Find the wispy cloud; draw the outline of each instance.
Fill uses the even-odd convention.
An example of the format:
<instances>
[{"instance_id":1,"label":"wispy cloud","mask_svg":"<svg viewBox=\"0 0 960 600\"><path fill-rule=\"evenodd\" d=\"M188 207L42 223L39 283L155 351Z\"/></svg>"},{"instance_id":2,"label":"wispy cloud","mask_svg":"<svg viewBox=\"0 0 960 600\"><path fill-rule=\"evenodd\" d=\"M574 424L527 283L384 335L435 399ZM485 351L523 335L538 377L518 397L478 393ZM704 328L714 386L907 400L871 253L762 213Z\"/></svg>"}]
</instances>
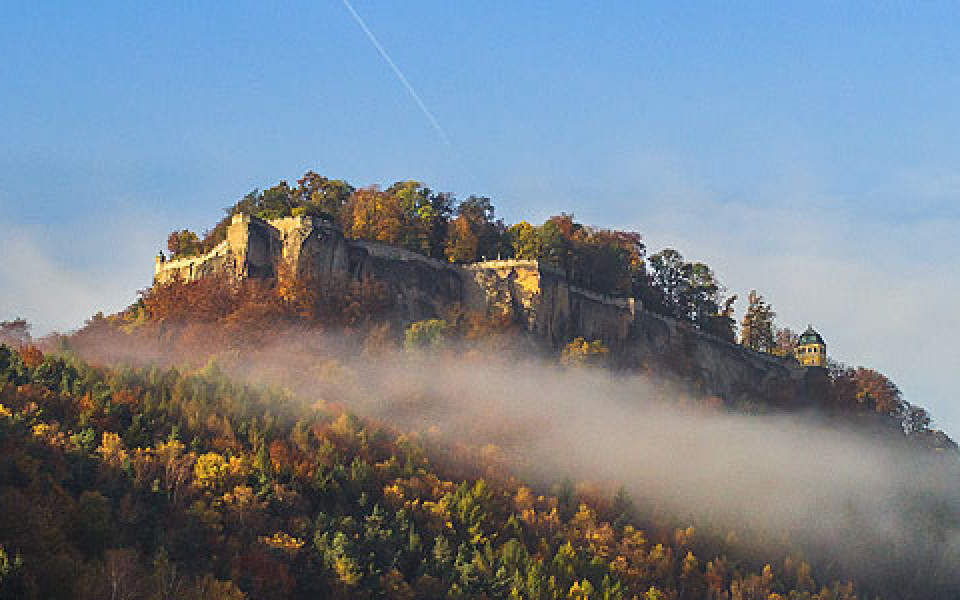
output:
<instances>
[{"instance_id":1,"label":"wispy cloud","mask_svg":"<svg viewBox=\"0 0 960 600\"><path fill-rule=\"evenodd\" d=\"M30 320L36 333L43 334L54 330L67 331L83 324L85 320L100 311L107 313L118 311L136 299L137 290L150 284L152 273L152 260L162 235L148 220L131 216L98 221L82 220L66 224L34 225L21 223L9 218L3 218L4 227L0 229L0 243L3 259L0 263L0 320L20 316Z\"/></svg>"}]
</instances>

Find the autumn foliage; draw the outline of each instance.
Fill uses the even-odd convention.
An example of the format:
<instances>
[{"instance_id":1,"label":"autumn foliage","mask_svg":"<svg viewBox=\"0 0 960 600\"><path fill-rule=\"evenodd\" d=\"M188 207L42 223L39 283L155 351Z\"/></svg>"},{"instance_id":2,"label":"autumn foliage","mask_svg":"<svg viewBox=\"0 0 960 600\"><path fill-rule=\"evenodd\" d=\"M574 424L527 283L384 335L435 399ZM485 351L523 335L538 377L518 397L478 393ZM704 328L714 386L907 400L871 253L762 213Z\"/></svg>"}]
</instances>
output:
<instances>
[{"instance_id":1,"label":"autumn foliage","mask_svg":"<svg viewBox=\"0 0 960 600\"><path fill-rule=\"evenodd\" d=\"M458 478L449 447L439 453L412 437L324 406L305 407L285 392L234 384L213 370L98 369L78 360L42 354L28 365L21 353L0 345L0 591L0 598L185 598L189 599L398 598L802 598L833 600L856 598L852 585L823 579L816 568L796 557L750 560L736 547L688 527L645 521L627 497L597 488L560 485L552 493L521 485L509 476ZM489 451L481 450L475 460L489 460Z\"/></svg>"},{"instance_id":2,"label":"autumn foliage","mask_svg":"<svg viewBox=\"0 0 960 600\"><path fill-rule=\"evenodd\" d=\"M572 214L561 213L536 226L523 221L510 226L497 217L493 202L487 197L471 196L459 202L452 194L434 191L419 181L398 181L385 189L375 186L356 188L341 180L329 179L310 170L293 187L285 182L263 191L253 190L228 209L223 219L201 237L186 229L171 232L167 248L176 258L209 251L225 238L232 215L244 213L264 220L305 214L329 221L341 227L347 237L392 245L439 260L462 264L500 258L539 260L561 272L576 286L611 296L631 296L641 301L646 309L687 322L696 327L733 341L735 324L730 316L735 296L727 297L711 269L701 262L686 263L678 252L668 249L648 257L640 233L593 227L577 222Z\"/></svg>"},{"instance_id":3,"label":"autumn foliage","mask_svg":"<svg viewBox=\"0 0 960 600\"><path fill-rule=\"evenodd\" d=\"M142 293L141 305L149 321L177 323L214 323L245 329L261 327L265 324L287 324L341 326L358 325L388 309L390 302L384 286L368 279L357 282L342 276L335 275L319 278L281 274L276 280L248 279L238 282L226 277L211 276L188 282L176 280L166 284L156 285Z\"/></svg>"}]
</instances>

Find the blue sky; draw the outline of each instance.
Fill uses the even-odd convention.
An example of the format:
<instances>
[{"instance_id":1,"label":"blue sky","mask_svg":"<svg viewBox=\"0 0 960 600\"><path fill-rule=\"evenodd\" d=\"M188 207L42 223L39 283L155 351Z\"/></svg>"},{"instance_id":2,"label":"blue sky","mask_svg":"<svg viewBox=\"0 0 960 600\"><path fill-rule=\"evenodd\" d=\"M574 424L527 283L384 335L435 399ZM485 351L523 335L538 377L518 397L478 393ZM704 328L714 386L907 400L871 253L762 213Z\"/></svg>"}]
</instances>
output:
<instances>
[{"instance_id":1,"label":"blue sky","mask_svg":"<svg viewBox=\"0 0 960 600\"><path fill-rule=\"evenodd\" d=\"M120 309L151 281L153 256L174 226L204 230L242 194L314 170L361 185L416 178L439 190L489 195L506 221L537 220L564 210L589 223L640 230L654 249L669 246L713 266L732 293L756 288L772 302L783 324L798 328L814 323L843 362L873 366L893 377L910 400L930 408L941 427L960 435L960 410L953 398L960 319L953 305L960 287L953 277L960 254L960 70L960 6L955 3L378 2L354 0L354 5L453 141L448 148L340 1L168 5L164 3L5 2L0 7L0 255L0 318L23 314L43 330L74 327L95 311Z\"/></svg>"}]
</instances>

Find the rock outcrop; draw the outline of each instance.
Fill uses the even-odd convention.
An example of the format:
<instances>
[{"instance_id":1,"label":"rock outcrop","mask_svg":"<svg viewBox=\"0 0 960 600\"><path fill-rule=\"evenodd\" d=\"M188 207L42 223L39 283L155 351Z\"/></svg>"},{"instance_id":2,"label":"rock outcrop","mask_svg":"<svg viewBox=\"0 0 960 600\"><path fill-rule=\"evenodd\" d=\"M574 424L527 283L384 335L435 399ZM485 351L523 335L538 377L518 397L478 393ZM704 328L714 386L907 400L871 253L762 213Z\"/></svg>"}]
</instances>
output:
<instances>
[{"instance_id":1,"label":"rock outcrop","mask_svg":"<svg viewBox=\"0 0 960 600\"><path fill-rule=\"evenodd\" d=\"M619 368L676 373L697 393L717 397L728 403L747 405L755 402L792 409L814 406L816 399L825 397L826 374L823 369L801 367L795 360L762 354L705 333L689 325L644 310L633 298L612 298L571 285L563 272L536 260L500 260L461 265L435 260L403 249L369 241L347 239L339 228L328 222L305 216L264 221L245 215L234 216L224 241L204 256L168 261L158 256L154 281L160 283L179 278L187 281L219 273L238 279L274 277L280 267L317 278L335 276L361 280L368 277L386 286L393 302L393 319L398 328L423 319L444 317L454 305L485 314L506 315L549 346L558 348L577 336L605 342Z\"/></svg>"},{"instance_id":2,"label":"rock outcrop","mask_svg":"<svg viewBox=\"0 0 960 600\"><path fill-rule=\"evenodd\" d=\"M679 375L695 393L714 396L745 409L758 404L793 410L824 407L828 394L828 380L826 369L803 367L791 357L779 357L759 352L703 332L685 323L650 312L642 312L633 322L623 355L631 367L651 372L667 372Z\"/></svg>"},{"instance_id":3,"label":"rock outcrop","mask_svg":"<svg viewBox=\"0 0 960 600\"><path fill-rule=\"evenodd\" d=\"M631 298L617 298L602 295L570 285L564 273L545 263L534 260L498 260L475 263L462 267L468 275L464 283L466 304L469 309L511 314L530 331L542 337L554 346L559 346L578 336L591 340L601 340L615 352L624 349L636 311L636 302Z\"/></svg>"}]
</instances>

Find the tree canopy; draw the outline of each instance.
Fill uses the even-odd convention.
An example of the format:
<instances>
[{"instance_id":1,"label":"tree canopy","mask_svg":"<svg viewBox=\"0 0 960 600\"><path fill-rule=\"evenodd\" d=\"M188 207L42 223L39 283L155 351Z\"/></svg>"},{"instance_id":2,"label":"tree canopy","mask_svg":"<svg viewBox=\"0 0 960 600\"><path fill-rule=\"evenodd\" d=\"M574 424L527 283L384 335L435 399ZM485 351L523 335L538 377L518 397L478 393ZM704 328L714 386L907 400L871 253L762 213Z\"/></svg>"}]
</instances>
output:
<instances>
[{"instance_id":1,"label":"tree canopy","mask_svg":"<svg viewBox=\"0 0 960 600\"><path fill-rule=\"evenodd\" d=\"M415 180L399 181L382 190L375 186L357 188L340 179L331 179L309 170L293 187L284 182L263 191L254 190L226 209L224 218L201 237L189 230L171 232L167 249L177 258L207 252L224 239L232 216L241 212L264 220L304 214L337 223L348 237L393 245L437 259L463 264L498 258L536 259L564 273L574 285L602 294L640 299L646 309L681 320L731 341L735 336L735 323L732 318L734 296L727 296L713 269L701 262L686 262L676 250L666 249L647 258L645 244L640 233L594 227L577 222L572 214L560 213L535 226L525 220L510 226L497 217L493 202L487 197L471 196L459 202L452 194L435 191Z\"/></svg>"},{"instance_id":2,"label":"tree canopy","mask_svg":"<svg viewBox=\"0 0 960 600\"><path fill-rule=\"evenodd\" d=\"M324 406L307 407L284 391L232 383L213 364L201 369L99 369L75 358L15 350L0 345L0 556L0 598L258 599L333 598L672 598L737 597L746 588L764 598L854 599L854 589L793 556L771 556L769 562L748 560L736 544L694 529L650 522L641 529L638 511L622 491L606 500L567 483L552 495L528 487L486 465L487 476L463 476L447 448L432 448L373 422Z\"/></svg>"}]
</instances>

